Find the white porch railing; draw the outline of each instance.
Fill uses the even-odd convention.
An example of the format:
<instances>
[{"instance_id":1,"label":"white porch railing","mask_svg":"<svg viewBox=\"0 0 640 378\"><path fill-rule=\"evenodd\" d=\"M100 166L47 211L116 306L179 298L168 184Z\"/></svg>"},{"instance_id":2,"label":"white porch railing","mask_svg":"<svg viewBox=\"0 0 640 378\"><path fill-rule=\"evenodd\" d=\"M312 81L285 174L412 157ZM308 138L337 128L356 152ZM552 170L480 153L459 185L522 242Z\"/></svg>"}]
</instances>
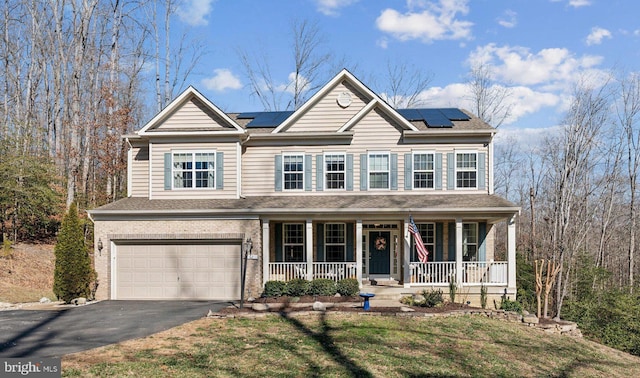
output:
<instances>
[{"instance_id":1,"label":"white porch railing","mask_svg":"<svg viewBox=\"0 0 640 378\"><path fill-rule=\"evenodd\" d=\"M346 278L356 278L356 262L329 263L323 262L313 262L313 278L327 278L336 281ZM276 263L269 263L269 275L268 280L288 281L297 278L307 279L307 262L302 262L290 263L278 262Z\"/></svg>"},{"instance_id":2,"label":"white porch railing","mask_svg":"<svg viewBox=\"0 0 640 378\"><path fill-rule=\"evenodd\" d=\"M463 262L463 283L466 284L488 284L486 285L495 284L506 285L508 278L507 271L508 273L508 266L507 262Z\"/></svg>"},{"instance_id":3,"label":"white porch railing","mask_svg":"<svg viewBox=\"0 0 640 378\"><path fill-rule=\"evenodd\" d=\"M307 264L304 262L289 263L281 262L275 263L269 263L269 276L268 280L287 281L298 278L306 279L306 274Z\"/></svg>"},{"instance_id":4,"label":"white porch railing","mask_svg":"<svg viewBox=\"0 0 640 378\"><path fill-rule=\"evenodd\" d=\"M508 277L508 266L507 262L462 262L462 283L465 285L478 285L482 284L489 285L506 285ZM422 284L429 285L448 285L451 279L456 280L456 262L429 262L425 263L415 262L411 262L410 267L411 283L418 285Z\"/></svg>"},{"instance_id":5,"label":"white porch railing","mask_svg":"<svg viewBox=\"0 0 640 378\"><path fill-rule=\"evenodd\" d=\"M455 278L455 262L429 262L425 263L413 262L408 266L410 267L411 283L414 284L433 284L437 285L441 284L445 285L449 283L451 277Z\"/></svg>"},{"instance_id":6,"label":"white porch railing","mask_svg":"<svg viewBox=\"0 0 640 378\"><path fill-rule=\"evenodd\" d=\"M356 278L356 262L337 263L333 262L329 263L323 262L313 262L313 278L326 278L331 279L337 282L338 281L347 278Z\"/></svg>"}]
</instances>

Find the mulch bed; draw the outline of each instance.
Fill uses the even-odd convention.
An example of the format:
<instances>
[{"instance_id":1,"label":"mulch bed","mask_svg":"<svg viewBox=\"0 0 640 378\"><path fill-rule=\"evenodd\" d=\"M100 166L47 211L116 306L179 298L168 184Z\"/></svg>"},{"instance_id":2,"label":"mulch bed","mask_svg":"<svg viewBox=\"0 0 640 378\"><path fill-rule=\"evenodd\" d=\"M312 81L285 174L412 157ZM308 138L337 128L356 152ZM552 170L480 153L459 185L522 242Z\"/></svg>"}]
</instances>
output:
<instances>
[{"instance_id":1,"label":"mulch bed","mask_svg":"<svg viewBox=\"0 0 640 378\"><path fill-rule=\"evenodd\" d=\"M218 312L221 314L256 313L274 312L281 313L288 313L306 311L311 311L314 302L317 301L327 304L327 312L364 312L362 305L362 301L361 297L305 296L293 298L288 297L262 298L257 299L253 302L247 302L242 310L236 306L223 309ZM457 303L446 303L441 306L431 308L415 306L408 306L398 303L398 306L388 307L378 307L373 303L368 312L385 313L396 313L401 312L400 307L410 307L414 312L425 313L442 313L460 310L479 309L479 308ZM257 311L252 308L253 303L277 304L269 307L266 311Z\"/></svg>"}]
</instances>

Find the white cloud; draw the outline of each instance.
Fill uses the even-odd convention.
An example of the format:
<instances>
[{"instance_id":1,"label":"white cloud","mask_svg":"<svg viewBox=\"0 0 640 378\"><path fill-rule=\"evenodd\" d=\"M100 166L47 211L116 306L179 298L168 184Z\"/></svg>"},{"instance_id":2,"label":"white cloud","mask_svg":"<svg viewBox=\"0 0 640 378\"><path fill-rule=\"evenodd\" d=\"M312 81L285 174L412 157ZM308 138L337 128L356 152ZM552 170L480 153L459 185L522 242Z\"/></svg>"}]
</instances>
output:
<instances>
[{"instance_id":1,"label":"white cloud","mask_svg":"<svg viewBox=\"0 0 640 378\"><path fill-rule=\"evenodd\" d=\"M281 92L285 92L289 93L294 94L296 86L295 84L296 76L295 72L291 72L288 76L288 83L279 85L275 88ZM297 82L298 92L303 92L308 89L310 83L307 78L301 75L297 75Z\"/></svg>"},{"instance_id":2,"label":"white cloud","mask_svg":"<svg viewBox=\"0 0 640 378\"><path fill-rule=\"evenodd\" d=\"M375 22L378 29L389 34L402 41L418 39L426 43L430 43L436 40L449 40L468 39L472 38L471 32L472 22L458 19L458 14L465 15L469 12L468 0L440 0L436 3L424 1L408 0L407 5L409 12L401 13L394 9L384 9Z\"/></svg>"},{"instance_id":3,"label":"white cloud","mask_svg":"<svg viewBox=\"0 0 640 378\"><path fill-rule=\"evenodd\" d=\"M536 85L540 86L546 91L567 89L567 86L576 80L586 71L596 73L600 71L596 68L603 60L602 56L586 55L578 57L565 48L548 48L532 53L528 48L517 46L498 46L492 43L478 48L469 55L468 63L472 65L480 62L492 66L497 80L523 86Z\"/></svg>"},{"instance_id":4,"label":"white cloud","mask_svg":"<svg viewBox=\"0 0 640 378\"><path fill-rule=\"evenodd\" d=\"M208 21L206 18L212 10L214 0L186 0L177 8L177 13L181 21L193 26L200 26L207 25Z\"/></svg>"},{"instance_id":5,"label":"white cloud","mask_svg":"<svg viewBox=\"0 0 640 378\"><path fill-rule=\"evenodd\" d=\"M589 45L596 45L601 44L603 39L606 38L611 39L612 35L610 31L606 29L598 27L595 27L591 29L591 33L587 36L586 40L586 44Z\"/></svg>"},{"instance_id":6,"label":"white cloud","mask_svg":"<svg viewBox=\"0 0 640 378\"><path fill-rule=\"evenodd\" d=\"M209 78L203 79L202 82L206 89L222 92L228 89L241 89L242 85L240 79L236 76L228 69L214 69L215 76Z\"/></svg>"},{"instance_id":7,"label":"white cloud","mask_svg":"<svg viewBox=\"0 0 640 378\"><path fill-rule=\"evenodd\" d=\"M498 19L498 23L502 26L506 28L512 28L516 26L517 24L517 13L511 10L506 10L504 13L503 17L502 17Z\"/></svg>"},{"instance_id":8,"label":"white cloud","mask_svg":"<svg viewBox=\"0 0 640 378\"><path fill-rule=\"evenodd\" d=\"M511 87L511 94L506 101L512 105L511 113L511 117L504 122L504 125L512 124L522 117L533 114L542 109L548 107L554 107L560 104L561 97L555 94L548 92L536 91L524 86ZM421 101L431 107L456 107L468 110L473 110L473 105L469 93L467 85L463 83L456 83L441 87L432 87L420 94Z\"/></svg>"},{"instance_id":9,"label":"white cloud","mask_svg":"<svg viewBox=\"0 0 640 378\"><path fill-rule=\"evenodd\" d=\"M555 125L555 126L536 128L510 128L508 127L500 128L494 139L497 148L506 144L512 144L516 143L528 151L536 150L542 146L546 138L562 135L564 127L560 125Z\"/></svg>"},{"instance_id":10,"label":"white cloud","mask_svg":"<svg viewBox=\"0 0 640 378\"><path fill-rule=\"evenodd\" d=\"M590 0L569 0L569 5L575 8L592 5Z\"/></svg>"},{"instance_id":11,"label":"white cloud","mask_svg":"<svg viewBox=\"0 0 640 378\"><path fill-rule=\"evenodd\" d=\"M360 0L315 0L318 11L325 15L330 16L338 16L340 8L343 8L349 6L354 3Z\"/></svg>"}]
</instances>

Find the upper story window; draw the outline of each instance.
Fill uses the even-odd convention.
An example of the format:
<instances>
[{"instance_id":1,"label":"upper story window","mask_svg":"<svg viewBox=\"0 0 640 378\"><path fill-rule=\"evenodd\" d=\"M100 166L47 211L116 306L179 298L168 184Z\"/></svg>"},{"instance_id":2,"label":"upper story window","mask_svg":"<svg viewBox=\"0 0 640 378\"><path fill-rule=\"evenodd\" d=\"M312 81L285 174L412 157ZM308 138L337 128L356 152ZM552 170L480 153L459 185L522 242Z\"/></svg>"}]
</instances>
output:
<instances>
[{"instance_id":1,"label":"upper story window","mask_svg":"<svg viewBox=\"0 0 640 378\"><path fill-rule=\"evenodd\" d=\"M478 261L478 223L463 223L462 235L463 255L463 261Z\"/></svg>"},{"instance_id":2,"label":"upper story window","mask_svg":"<svg viewBox=\"0 0 640 378\"><path fill-rule=\"evenodd\" d=\"M346 240L345 223L329 223L325 225L325 254L327 262L341 262L346 260Z\"/></svg>"},{"instance_id":3,"label":"upper story window","mask_svg":"<svg viewBox=\"0 0 640 378\"><path fill-rule=\"evenodd\" d=\"M470 153L456 153L456 188L477 188L477 170L478 166L477 157L477 153L474 152Z\"/></svg>"},{"instance_id":4,"label":"upper story window","mask_svg":"<svg viewBox=\"0 0 640 378\"><path fill-rule=\"evenodd\" d=\"M418 229L423 243L425 247L429 253L429 260L431 262L434 257L436 234L435 229L435 223L417 223L416 225ZM415 262L419 262L418 255L414 245L412 252L411 261Z\"/></svg>"},{"instance_id":5,"label":"upper story window","mask_svg":"<svg viewBox=\"0 0 640 378\"><path fill-rule=\"evenodd\" d=\"M284 190L304 190L304 155L300 154L301 155L284 155L283 160Z\"/></svg>"},{"instance_id":6,"label":"upper story window","mask_svg":"<svg viewBox=\"0 0 640 378\"><path fill-rule=\"evenodd\" d=\"M434 177L435 173L434 158L434 153L417 153L413 153L413 188L434 188Z\"/></svg>"},{"instance_id":7,"label":"upper story window","mask_svg":"<svg viewBox=\"0 0 640 378\"><path fill-rule=\"evenodd\" d=\"M300 262L304 261L305 252L304 247L305 236L304 231L305 225L301 223L296 223L288 224L286 222L283 226L283 238L284 260L287 262Z\"/></svg>"},{"instance_id":8,"label":"upper story window","mask_svg":"<svg viewBox=\"0 0 640 378\"><path fill-rule=\"evenodd\" d=\"M345 154L330 153L324 155L325 167L325 187L327 190L338 189L345 189Z\"/></svg>"},{"instance_id":9,"label":"upper story window","mask_svg":"<svg viewBox=\"0 0 640 378\"><path fill-rule=\"evenodd\" d=\"M369 153L368 158L368 175L369 181L367 186L371 189L390 189L390 153Z\"/></svg>"},{"instance_id":10,"label":"upper story window","mask_svg":"<svg viewBox=\"0 0 640 378\"><path fill-rule=\"evenodd\" d=\"M215 188L216 156L215 150L205 152L174 152L172 155L172 166L173 188Z\"/></svg>"}]
</instances>

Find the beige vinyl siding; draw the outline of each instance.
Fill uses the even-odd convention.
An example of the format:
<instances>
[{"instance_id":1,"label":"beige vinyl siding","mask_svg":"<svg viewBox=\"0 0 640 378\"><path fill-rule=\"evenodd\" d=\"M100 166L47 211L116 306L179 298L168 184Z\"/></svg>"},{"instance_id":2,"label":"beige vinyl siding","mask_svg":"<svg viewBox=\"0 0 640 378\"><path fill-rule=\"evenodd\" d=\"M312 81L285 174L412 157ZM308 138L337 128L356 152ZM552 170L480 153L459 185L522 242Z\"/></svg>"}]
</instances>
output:
<instances>
[{"instance_id":1,"label":"beige vinyl siding","mask_svg":"<svg viewBox=\"0 0 640 378\"><path fill-rule=\"evenodd\" d=\"M148 197L149 179L149 150L147 145L142 146L132 146L132 153L131 172L132 176L131 183L132 187L130 192L132 197Z\"/></svg>"},{"instance_id":2,"label":"beige vinyl siding","mask_svg":"<svg viewBox=\"0 0 640 378\"><path fill-rule=\"evenodd\" d=\"M351 86L344 83L339 84L306 113L297 120L296 123L290 126L287 131L304 132L334 132L338 130L368 103L369 99L360 94ZM337 98L343 92L351 92L352 104L345 108L340 107L337 103Z\"/></svg>"},{"instance_id":3,"label":"beige vinyl siding","mask_svg":"<svg viewBox=\"0 0 640 378\"><path fill-rule=\"evenodd\" d=\"M208 110L197 98L192 98L186 102L174 112L167 117L164 122L157 126L154 130L181 130L190 129L221 130L225 129L226 123L222 118L213 112Z\"/></svg>"},{"instance_id":4,"label":"beige vinyl siding","mask_svg":"<svg viewBox=\"0 0 640 378\"><path fill-rule=\"evenodd\" d=\"M152 180L152 199L165 199L178 198L183 199L194 198L237 198L237 143L192 143L174 143L168 144L154 143L151 148ZM174 151L208 151L213 150L224 153L224 178L223 189L180 189L164 190L164 154Z\"/></svg>"},{"instance_id":5,"label":"beige vinyl siding","mask_svg":"<svg viewBox=\"0 0 640 378\"><path fill-rule=\"evenodd\" d=\"M485 182L488 183L488 149L479 143L471 144L404 144L402 138L401 127L395 122L378 109L374 109L352 128L354 135L351 145L337 145L289 146L284 144L271 146L254 146L248 147L243 155L243 184L242 193L247 196L264 195L315 195L348 195L360 192L360 155L376 151L386 151L397 154L398 190L376 190L388 194L406 194L405 188L404 165L404 154L414 151L426 151L442 154L443 163L442 176L442 190L429 189L411 190L409 194L423 194L433 192L442 193L447 192L447 153L452 153L456 150L465 150L481 152L485 152ZM312 155L312 191L290 191L274 192L274 156L282 153L296 153ZM354 158L353 175L353 191L339 190L332 191L324 190L320 192L316 192L316 155L327 152L336 152L352 154ZM459 194L460 189L454 191Z\"/></svg>"}]
</instances>

